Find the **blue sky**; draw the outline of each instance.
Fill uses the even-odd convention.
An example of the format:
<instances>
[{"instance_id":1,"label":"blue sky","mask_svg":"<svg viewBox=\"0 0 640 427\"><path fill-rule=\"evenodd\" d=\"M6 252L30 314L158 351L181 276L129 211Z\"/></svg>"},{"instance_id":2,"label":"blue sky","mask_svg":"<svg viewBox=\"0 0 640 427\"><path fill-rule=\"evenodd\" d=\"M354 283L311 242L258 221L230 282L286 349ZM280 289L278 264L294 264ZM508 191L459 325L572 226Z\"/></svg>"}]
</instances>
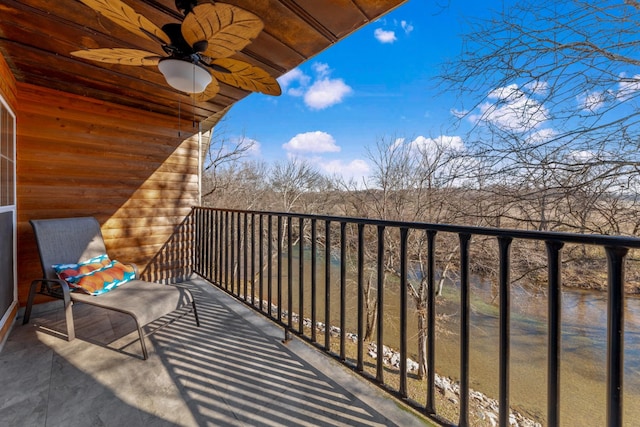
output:
<instances>
[{"instance_id":1,"label":"blue sky","mask_svg":"<svg viewBox=\"0 0 640 427\"><path fill-rule=\"evenodd\" d=\"M502 1L477 2L449 0L440 5L422 0L410 1L331 47L279 79L284 92L279 98L253 93L234 106L221 124L225 137L234 139L243 136L257 142L252 157L270 163L294 157L310 161L325 174L340 173L346 178L367 176L370 170L364 147L373 147L380 138L446 138L456 142L460 136L445 131L452 120L452 110L456 103L455 94L441 94L434 79L445 59L455 57L461 50L461 36L469 17L487 16L490 8L501 8Z\"/></svg>"}]
</instances>

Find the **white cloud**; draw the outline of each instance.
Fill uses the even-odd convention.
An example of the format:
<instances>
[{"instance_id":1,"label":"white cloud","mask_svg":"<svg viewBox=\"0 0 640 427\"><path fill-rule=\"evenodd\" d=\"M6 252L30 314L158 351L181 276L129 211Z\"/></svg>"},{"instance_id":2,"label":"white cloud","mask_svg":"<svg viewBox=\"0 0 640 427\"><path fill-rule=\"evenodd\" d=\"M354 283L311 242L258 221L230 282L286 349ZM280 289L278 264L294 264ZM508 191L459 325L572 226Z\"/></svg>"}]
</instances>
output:
<instances>
[{"instance_id":1,"label":"white cloud","mask_svg":"<svg viewBox=\"0 0 640 427\"><path fill-rule=\"evenodd\" d=\"M330 78L331 70L328 64L317 62L310 65L315 75L315 80L310 76L301 71L299 68L295 68L278 79L284 93L296 97L303 97L305 103L309 108L319 110L332 106L343 101L345 97L353 92L352 88L345 83L343 79L334 79Z\"/></svg>"},{"instance_id":2,"label":"white cloud","mask_svg":"<svg viewBox=\"0 0 640 427\"><path fill-rule=\"evenodd\" d=\"M409 142L404 138L397 138L389 149L408 149L410 154L419 161L419 166L430 174L436 185L451 186L476 185L475 181L468 174L477 167L479 161L466 155L466 147L462 138L458 136L441 135L436 138L419 136Z\"/></svg>"},{"instance_id":3,"label":"white cloud","mask_svg":"<svg viewBox=\"0 0 640 427\"><path fill-rule=\"evenodd\" d=\"M320 131L301 133L295 136L282 146L288 153L315 153L338 152L342 149L335 143L334 138L328 133Z\"/></svg>"},{"instance_id":4,"label":"white cloud","mask_svg":"<svg viewBox=\"0 0 640 427\"><path fill-rule=\"evenodd\" d=\"M249 138L245 138L245 142L251 143L251 147L249 149L247 153L252 156L257 157L261 156L261 146L260 142L254 139Z\"/></svg>"},{"instance_id":5,"label":"white cloud","mask_svg":"<svg viewBox=\"0 0 640 427\"><path fill-rule=\"evenodd\" d=\"M619 75L620 81L618 87L617 97L620 101L624 101L632 97L636 92L640 91L640 74L637 74L630 78L626 76L625 72Z\"/></svg>"},{"instance_id":6,"label":"white cloud","mask_svg":"<svg viewBox=\"0 0 640 427\"><path fill-rule=\"evenodd\" d=\"M461 152L465 150L465 146L461 137L457 136L450 136L442 135L434 139L434 138L419 136L410 143L412 147L423 153L428 154L438 151L457 152Z\"/></svg>"},{"instance_id":7,"label":"white cloud","mask_svg":"<svg viewBox=\"0 0 640 427\"><path fill-rule=\"evenodd\" d=\"M578 151L572 151L568 153L566 157L570 161L577 163L585 163L592 160L596 159L596 153L592 151L586 150L582 150Z\"/></svg>"},{"instance_id":8,"label":"white cloud","mask_svg":"<svg viewBox=\"0 0 640 427\"><path fill-rule=\"evenodd\" d=\"M326 77L331 73L330 69L328 65L329 64L316 62L317 63L312 64L312 68L313 70L316 74L318 79Z\"/></svg>"},{"instance_id":9,"label":"white cloud","mask_svg":"<svg viewBox=\"0 0 640 427\"><path fill-rule=\"evenodd\" d=\"M488 97L490 99L494 99L500 101L511 101L516 100L526 95L521 91L516 84L511 84L511 85L494 89L489 92Z\"/></svg>"},{"instance_id":10,"label":"white cloud","mask_svg":"<svg viewBox=\"0 0 640 427\"><path fill-rule=\"evenodd\" d=\"M606 99L605 93L599 91L595 91L577 98L579 105L582 110L587 111L595 112L601 108L604 104Z\"/></svg>"},{"instance_id":11,"label":"white cloud","mask_svg":"<svg viewBox=\"0 0 640 427\"><path fill-rule=\"evenodd\" d=\"M401 26L405 33L405 34L409 34L413 31L414 27L411 24L404 20L401 21Z\"/></svg>"},{"instance_id":12,"label":"white cloud","mask_svg":"<svg viewBox=\"0 0 640 427\"><path fill-rule=\"evenodd\" d=\"M533 94L540 95L544 95L548 93L549 89L549 84L546 82L537 80L532 82L528 83L524 86L526 90L527 90Z\"/></svg>"},{"instance_id":13,"label":"white cloud","mask_svg":"<svg viewBox=\"0 0 640 427\"><path fill-rule=\"evenodd\" d=\"M299 68L295 68L290 71L282 76L278 78L278 81L283 91L283 92L287 93L292 96L302 96L304 93L304 88L310 83L311 77L302 72Z\"/></svg>"},{"instance_id":14,"label":"white cloud","mask_svg":"<svg viewBox=\"0 0 640 427\"><path fill-rule=\"evenodd\" d=\"M557 133L554 129L548 128L543 128L545 129L540 129L534 132L528 136L527 141L530 144L539 144L544 143L549 141L557 135Z\"/></svg>"},{"instance_id":15,"label":"white cloud","mask_svg":"<svg viewBox=\"0 0 640 427\"><path fill-rule=\"evenodd\" d=\"M374 36L379 42L384 43L392 43L396 41L397 39L394 31L389 31L381 29L383 28L379 28L374 31Z\"/></svg>"},{"instance_id":16,"label":"white cloud","mask_svg":"<svg viewBox=\"0 0 640 427\"><path fill-rule=\"evenodd\" d=\"M488 99L496 102L487 102L481 105L479 114L470 115L469 118L472 122L486 122L494 125L504 130L522 133L528 132L538 128L549 119L549 114L547 110L543 105L520 89L517 85L513 84L508 86L495 89L488 94Z\"/></svg>"},{"instance_id":17,"label":"white cloud","mask_svg":"<svg viewBox=\"0 0 640 427\"><path fill-rule=\"evenodd\" d=\"M393 144L390 145L389 150L392 151L394 150L403 144L404 144L405 140L405 138L403 137L399 137L398 139L397 137Z\"/></svg>"},{"instance_id":18,"label":"white cloud","mask_svg":"<svg viewBox=\"0 0 640 427\"><path fill-rule=\"evenodd\" d=\"M361 182L369 176L371 172L371 169L369 165L366 161L359 159L355 159L347 163L340 159L335 160L323 161L319 163L321 169L328 175L340 176L347 182L352 181Z\"/></svg>"},{"instance_id":19,"label":"white cloud","mask_svg":"<svg viewBox=\"0 0 640 427\"><path fill-rule=\"evenodd\" d=\"M397 35L396 30L387 30L381 27L374 30L374 37L381 43L390 44L396 42L398 39ZM395 20L391 23L389 23L385 20L378 20L377 23L384 27L388 25L392 26L399 31L401 30L405 35L409 35L414 30L414 26L409 22L405 20Z\"/></svg>"},{"instance_id":20,"label":"white cloud","mask_svg":"<svg viewBox=\"0 0 640 427\"><path fill-rule=\"evenodd\" d=\"M440 152L459 153L465 152L466 148L462 139L460 136L450 136L442 135L435 138L419 136L408 143L404 137L397 138L389 148L392 151L407 143L410 149L428 157Z\"/></svg>"},{"instance_id":21,"label":"white cloud","mask_svg":"<svg viewBox=\"0 0 640 427\"><path fill-rule=\"evenodd\" d=\"M304 96L304 101L307 106L313 109L323 109L342 102L345 97L353 92L352 88L346 84L342 79L333 79L325 78L320 80L315 81L307 91Z\"/></svg>"}]
</instances>

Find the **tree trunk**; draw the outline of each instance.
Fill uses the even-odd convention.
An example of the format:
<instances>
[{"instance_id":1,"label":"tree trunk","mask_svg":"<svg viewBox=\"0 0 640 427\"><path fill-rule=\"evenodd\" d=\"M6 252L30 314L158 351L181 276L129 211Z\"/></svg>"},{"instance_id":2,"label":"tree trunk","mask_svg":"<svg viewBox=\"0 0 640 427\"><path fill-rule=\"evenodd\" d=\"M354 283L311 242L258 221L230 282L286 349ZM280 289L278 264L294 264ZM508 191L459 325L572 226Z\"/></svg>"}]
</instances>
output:
<instances>
[{"instance_id":1,"label":"tree trunk","mask_svg":"<svg viewBox=\"0 0 640 427\"><path fill-rule=\"evenodd\" d=\"M422 379L426 378L427 374L427 328L428 324L427 317L427 311L425 307L421 306L418 309L418 377Z\"/></svg>"}]
</instances>

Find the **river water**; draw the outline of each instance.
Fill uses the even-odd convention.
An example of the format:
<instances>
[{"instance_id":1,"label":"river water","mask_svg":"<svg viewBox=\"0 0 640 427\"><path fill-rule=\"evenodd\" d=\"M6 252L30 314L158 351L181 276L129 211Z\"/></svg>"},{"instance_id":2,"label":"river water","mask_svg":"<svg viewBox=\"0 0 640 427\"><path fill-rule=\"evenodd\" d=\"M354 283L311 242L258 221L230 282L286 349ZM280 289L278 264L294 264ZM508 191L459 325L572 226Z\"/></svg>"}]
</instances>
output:
<instances>
[{"instance_id":1,"label":"river water","mask_svg":"<svg viewBox=\"0 0 640 427\"><path fill-rule=\"evenodd\" d=\"M576 290L563 290L562 297L561 398L561 424L568 426L600 426L606 424L606 388L607 302L606 293ZM546 420L547 378L547 295L512 288L510 386L512 407L531 418L542 421ZM471 365L470 369L471 387L495 398L498 396L499 321L497 306L491 305L493 298L492 292L478 285L474 290L471 319ZM640 299L629 297L625 301L624 425L640 425ZM459 316L453 315L444 327L451 333L447 338L438 340L436 347L436 372L457 379L459 362ZM455 303L450 301L440 305L442 312L456 313Z\"/></svg>"},{"instance_id":2,"label":"river water","mask_svg":"<svg viewBox=\"0 0 640 427\"><path fill-rule=\"evenodd\" d=\"M561 408L561 426L600 426L606 424L606 376L607 298L604 292L565 289L562 293ZM547 409L547 297L544 291L536 291L515 286L511 290L511 324L510 403L512 408L529 417L545 424ZM499 339L499 323L497 287L479 280L472 283L471 302L470 387L494 399L498 399ZM625 300L624 383L624 423L629 426L640 425L640 298L627 296ZM459 378L459 291L451 282L446 287L437 304L438 320L436 342L436 373L456 380ZM317 320L339 327L339 267L332 264L331 275L331 313L329 319L324 319L324 262L319 260L317 270ZM399 350L399 298L397 288L389 286L384 290L385 320L384 344ZM346 330L356 332L356 283L348 274L346 290ZM311 317L310 262L304 261L303 316ZM408 321L408 340L409 356L416 361L417 335L417 319L411 309ZM292 310L299 313L298 259L294 256L292 265L293 269ZM282 267L284 277L282 307L287 307L287 261L285 256ZM274 278L273 303L277 303Z\"/></svg>"}]
</instances>

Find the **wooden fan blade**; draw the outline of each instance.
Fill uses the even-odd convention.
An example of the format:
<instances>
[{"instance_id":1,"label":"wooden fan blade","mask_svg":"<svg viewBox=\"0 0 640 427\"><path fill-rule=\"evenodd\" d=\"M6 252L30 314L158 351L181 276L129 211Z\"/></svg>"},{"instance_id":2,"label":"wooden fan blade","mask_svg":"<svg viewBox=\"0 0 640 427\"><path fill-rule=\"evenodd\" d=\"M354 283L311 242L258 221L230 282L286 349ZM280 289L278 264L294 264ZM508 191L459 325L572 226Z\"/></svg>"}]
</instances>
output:
<instances>
[{"instance_id":1,"label":"wooden fan blade","mask_svg":"<svg viewBox=\"0 0 640 427\"><path fill-rule=\"evenodd\" d=\"M136 66L144 66L157 65L161 57L156 54L151 52L133 49L119 48L102 48L100 49L94 49L82 50L71 52L71 55L82 58L100 62Z\"/></svg>"},{"instance_id":2,"label":"wooden fan blade","mask_svg":"<svg viewBox=\"0 0 640 427\"><path fill-rule=\"evenodd\" d=\"M200 93L192 94L192 97L197 101L207 101L217 95L219 91L219 85L215 78L212 78L212 80L205 90Z\"/></svg>"},{"instance_id":3,"label":"wooden fan blade","mask_svg":"<svg viewBox=\"0 0 640 427\"><path fill-rule=\"evenodd\" d=\"M213 58L226 58L241 50L250 43L263 29L262 20L255 15L243 9L224 3L216 2L215 4L205 3L195 6L192 11L186 15L181 28L184 39L192 46L198 42L207 41L208 45L203 54Z\"/></svg>"},{"instance_id":4,"label":"wooden fan blade","mask_svg":"<svg viewBox=\"0 0 640 427\"><path fill-rule=\"evenodd\" d=\"M277 81L269 74L265 70L242 61L229 58L223 58L212 61L212 64L222 67L230 71L230 73L224 73L211 68L211 74L220 81L233 86L246 90L256 92L260 92L264 94L277 96L281 94L281 89Z\"/></svg>"},{"instance_id":5,"label":"wooden fan blade","mask_svg":"<svg viewBox=\"0 0 640 427\"><path fill-rule=\"evenodd\" d=\"M136 12L129 6L119 0L79 0L83 3L97 12L124 28L140 36L142 36L151 40L166 44L171 44L170 38L164 31L149 20Z\"/></svg>"}]
</instances>

